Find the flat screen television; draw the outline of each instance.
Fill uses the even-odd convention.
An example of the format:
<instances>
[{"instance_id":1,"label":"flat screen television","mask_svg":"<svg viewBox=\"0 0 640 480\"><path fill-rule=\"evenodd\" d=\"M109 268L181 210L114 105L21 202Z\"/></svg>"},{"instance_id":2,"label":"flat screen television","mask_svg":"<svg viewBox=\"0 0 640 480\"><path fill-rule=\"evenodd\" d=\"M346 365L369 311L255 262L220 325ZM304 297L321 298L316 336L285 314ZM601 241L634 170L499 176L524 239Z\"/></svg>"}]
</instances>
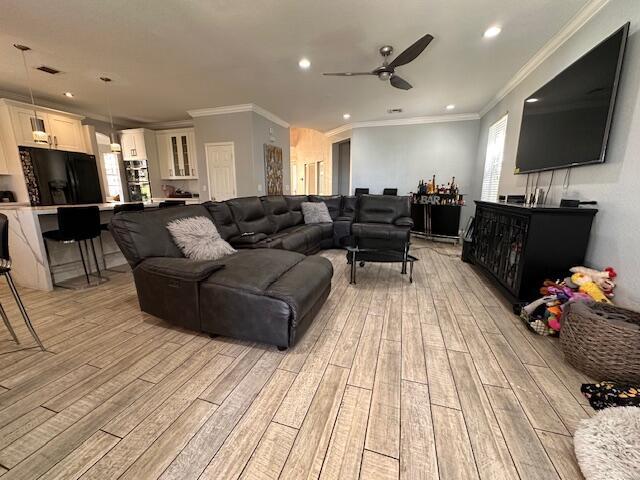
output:
<instances>
[{"instance_id":1,"label":"flat screen television","mask_svg":"<svg viewBox=\"0 0 640 480\"><path fill-rule=\"evenodd\" d=\"M518 147L515 174L529 173L604 162L611 125L629 27L627 23L567 68L525 100Z\"/></svg>"}]
</instances>

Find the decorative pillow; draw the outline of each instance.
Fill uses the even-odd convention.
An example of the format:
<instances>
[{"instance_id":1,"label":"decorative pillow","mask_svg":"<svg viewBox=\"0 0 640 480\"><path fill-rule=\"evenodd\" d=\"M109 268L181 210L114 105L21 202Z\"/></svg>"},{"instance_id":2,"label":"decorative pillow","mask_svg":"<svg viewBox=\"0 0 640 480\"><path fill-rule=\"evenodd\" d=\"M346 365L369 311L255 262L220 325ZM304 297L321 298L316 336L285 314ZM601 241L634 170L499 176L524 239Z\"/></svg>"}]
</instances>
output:
<instances>
[{"instance_id":1,"label":"decorative pillow","mask_svg":"<svg viewBox=\"0 0 640 480\"><path fill-rule=\"evenodd\" d=\"M172 221L167 224L167 228L176 244L185 256L190 259L197 260L216 260L236 252L231 245L221 238L213 222L209 219L203 216L195 216Z\"/></svg>"},{"instance_id":2,"label":"decorative pillow","mask_svg":"<svg viewBox=\"0 0 640 480\"><path fill-rule=\"evenodd\" d=\"M304 219L305 224L325 223L329 223L333 222L328 210L326 203L322 202L302 202L301 207Z\"/></svg>"}]
</instances>

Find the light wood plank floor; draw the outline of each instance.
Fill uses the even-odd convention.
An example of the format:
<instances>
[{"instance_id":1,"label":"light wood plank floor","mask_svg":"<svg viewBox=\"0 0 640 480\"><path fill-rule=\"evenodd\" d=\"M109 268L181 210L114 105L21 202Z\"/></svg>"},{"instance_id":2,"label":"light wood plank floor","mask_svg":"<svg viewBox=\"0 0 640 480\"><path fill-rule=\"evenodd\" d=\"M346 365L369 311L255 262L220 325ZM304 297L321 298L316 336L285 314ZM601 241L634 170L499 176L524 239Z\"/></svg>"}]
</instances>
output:
<instances>
[{"instance_id":1,"label":"light wood plank floor","mask_svg":"<svg viewBox=\"0 0 640 480\"><path fill-rule=\"evenodd\" d=\"M572 453L572 435L579 421L594 414L578 389L587 378L566 364L555 340L536 336L525 329L501 298L475 270L460 261L458 247L415 240L413 253L418 257L412 285L396 265L368 264L358 271L358 285L349 285L344 252L334 250L321 253L335 264L332 293L310 329L296 347L282 353L271 347L185 331L140 312L130 274L110 274L111 281L95 289L46 293L22 289L23 298L48 351L36 350L3 284L0 297L24 344L16 347L5 330L0 330L0 475L3 479L308 479L582 479Z\"/></svg>"}]
</instances>

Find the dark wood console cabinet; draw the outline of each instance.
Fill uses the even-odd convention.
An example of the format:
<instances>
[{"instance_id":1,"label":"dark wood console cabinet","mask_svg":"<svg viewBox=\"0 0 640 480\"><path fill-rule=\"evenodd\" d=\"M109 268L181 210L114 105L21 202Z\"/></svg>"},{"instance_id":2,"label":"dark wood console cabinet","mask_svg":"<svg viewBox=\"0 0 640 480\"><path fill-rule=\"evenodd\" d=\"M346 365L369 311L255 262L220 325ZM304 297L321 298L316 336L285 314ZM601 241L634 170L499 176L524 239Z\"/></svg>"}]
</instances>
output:
<instances>
[{"instance_id":1,"label":"dark wood console cabinet","mask_svg":"<svg viewBox=\"0 0 640 480\"><path fill-rule=\"evenodd\" d=\"M591 227L597 209L585 208L541 207L529 207L522 205L476 201L476 210L472 238L471 259L484 273L500 287L511 303L516 304L530 301L540 296L538 291L545 279L557 279L566 277L571 267L583 264L588 244Z\"/></svg>"}]
</instances>

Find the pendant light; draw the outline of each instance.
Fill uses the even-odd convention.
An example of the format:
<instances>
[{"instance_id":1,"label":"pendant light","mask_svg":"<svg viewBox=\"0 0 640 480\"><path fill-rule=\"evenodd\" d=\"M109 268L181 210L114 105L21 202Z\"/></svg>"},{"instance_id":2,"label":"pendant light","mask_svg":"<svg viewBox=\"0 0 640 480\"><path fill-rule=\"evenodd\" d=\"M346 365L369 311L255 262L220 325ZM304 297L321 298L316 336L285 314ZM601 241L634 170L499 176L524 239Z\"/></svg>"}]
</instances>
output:
<instances>
[{"instance_id":1,"label":"pendant light","mask_svg":"<svg viewBox=\"0 0 640 480\"><path fill-rule=\"evenodd\" d=\"M30 117L30 121L32 130L32 137L34 142L38 144L49 144L49 138L45 128L44 120L38 117L32 89L30 81L29 71L26 60L25 52L29 51L32 49L26 45L14 44L14 47L20 51L24 65L26 78L32 104L34 111L34 117Z\"/></svg>"},{"instance_id":2,"label":"pendant light","mask_svg":"<svg viewBox=\"0 0 640 480\"><path fill-rule=\"evenodd\" d=\"M116 140L114 130L112 113L110 103L109 93L108 89L108 85L112 80L108 77L100 77L100 80L104 82L105 86L107 102L108 111L109 115L111 130L110 137L111 141L110 146L111 152L116 153L121 153L121 146Z\"/></svg>"}]
</instances>

